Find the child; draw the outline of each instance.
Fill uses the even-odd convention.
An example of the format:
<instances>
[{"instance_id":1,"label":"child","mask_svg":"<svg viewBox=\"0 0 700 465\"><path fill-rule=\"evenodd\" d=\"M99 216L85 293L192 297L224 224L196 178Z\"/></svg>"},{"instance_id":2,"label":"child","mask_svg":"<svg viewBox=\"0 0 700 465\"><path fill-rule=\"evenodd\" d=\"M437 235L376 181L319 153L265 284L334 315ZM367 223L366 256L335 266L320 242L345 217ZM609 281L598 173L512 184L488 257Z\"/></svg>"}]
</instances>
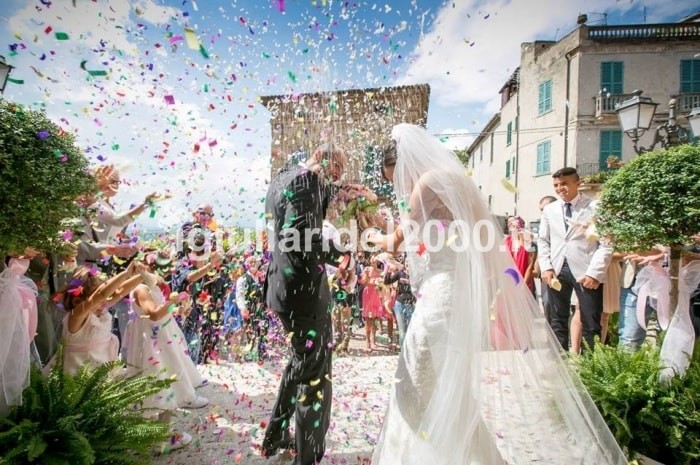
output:
<instances>
[{"instance_id":1,"label":"child","mask_svg":"<svg viewBox=\"0 0 700 465\"><path fill-rule=\"evenodd\" d=\"M180 408L202 408L209 404L208 399L197 395L195 389L204 384L203 380L194 363L189 356L187 344L183 333L172 314L178 306L177 294L170 300L166 300L158 284L159 277L143 268L141 272L142 282L131 293L131 308L136 317L127 324L125 339L128 350L127 366L130 374L140 373L157 376L163 379L168 378L176 379L175 383L165 390L147 399L142 406L161 411L158 416L161 421L170 422L173 410ZM157 453L164 453L184 447L192 441L192 436L185 432L175 432L169 441L161 445ZM185 299L181 305L191 305L191 300Z\"/></svg>"},{"instance_id":2,"label":"child","mask_svg":"<svg viewBox=\"0 0 700 465\"><path fill-rule=\"evenodd\" d=\"M82 266L76 268L66 290L62 294L63 305L67 315L64 319L62 337L65 341L64 362L64 372L75 374L85 365L95 367L118 359L119 340L111 331L112 325L112 316L107 310L110 305L119 301L141 282L140 270L142 265L134 260L126 270L105 281L96 267ZM46 373L55 363L55 358L45 368Z\"/></svg>"},{"instance_id":3,"label":"child","mask_svg":"<svg viewBox=\"0 0 700 465\"><path fill-rule=\"evenodd\" d=\"M194 363L188 355L187 344L182 331L174 320L172 314L178 306L176 296L171 300L166 300L158 286L158 277L145 269L141 271L142 283L136 286L131 295L132 301L131 307L135 317L127 326L125 342L129 348L127 362L129 372L141 372L167 378L175 377L177 381L167 390L147 402L147 406L171 410L181 407L188 408L202 408L208 404L208 400L196 394L195 389L203 384L203 380ZM192 304L189 299L184 299L183 306Z\"/></svg>"}]
</instances>

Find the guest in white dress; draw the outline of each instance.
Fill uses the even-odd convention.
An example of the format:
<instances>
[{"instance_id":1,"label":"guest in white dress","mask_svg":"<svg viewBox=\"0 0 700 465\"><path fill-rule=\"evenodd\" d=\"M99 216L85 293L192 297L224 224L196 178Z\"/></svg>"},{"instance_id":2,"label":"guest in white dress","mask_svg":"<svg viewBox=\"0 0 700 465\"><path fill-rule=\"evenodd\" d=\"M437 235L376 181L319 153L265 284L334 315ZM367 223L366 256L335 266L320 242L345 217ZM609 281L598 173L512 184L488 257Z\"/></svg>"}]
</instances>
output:
<instances>
[{"instance_id":1,"label":"guest in white dress","mask_svg":"<svg viewBox=\"0 0 700 465\"><path fill-rule=\"evenodd\" d=\"M80 266L75 270L62 297L64 309L68 313L64 319L62 337L65 341L64 360L64 371L73 374L85 366L95 367L118 359L118 339L111 333L112 317L107 310L111 304L118 302L127 295L141 282L142 278L139 272L143 266L138 262L132 262L126 270L105 281L97 267ZM55 363L55 358L45 368L46 373Z\"/></svg>"},{"instance_id":2,"label":"guest in white dress","mask_svg":"<svg viewBox=\"0 0 700 465\"><path fill-rule=\"evenodd\" d=\"M166 410L174 410L179 407L188 408L200 408L209 404L207 399L197 395L195 389L203 384L203 379L188 354L187 344L182 331L171 314L179 309L177 298L167 301L157 284L157 276L147 271L142 271L143 282L134 289L131 295L131 308L135 318L127 324L125 343L128 348L127 366L130 373L141 373L158 376L163 379L176 378L175 383L168 389L146 400L144 406ZM183 305L191 304L190 299L184 299Z\"/></svg>"}]
</instances>

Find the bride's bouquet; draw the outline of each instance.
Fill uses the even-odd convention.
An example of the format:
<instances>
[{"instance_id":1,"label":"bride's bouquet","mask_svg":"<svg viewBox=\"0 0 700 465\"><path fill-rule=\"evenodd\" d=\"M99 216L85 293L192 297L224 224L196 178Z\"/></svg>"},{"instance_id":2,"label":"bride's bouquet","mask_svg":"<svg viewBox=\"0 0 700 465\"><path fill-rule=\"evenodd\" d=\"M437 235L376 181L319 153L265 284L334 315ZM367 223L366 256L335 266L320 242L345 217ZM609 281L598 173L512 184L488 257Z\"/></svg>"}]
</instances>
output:
<instances>
[{"instance_id":1,"label":"bride's bouquet","mask_svg":"<svg viewBox=\"0 0 700 465\"><path fill-rule=\"evenodd\" d=\"M353 220L357 221L358 228L362 231L369 228L377 228L384 229L380 226L385 222L378 213L380 207L377 196L371 189L365 186L357 184L349 184L341 186L334 200L334 207L342 223L347 223Z\"/></svg>"}]
</instances>

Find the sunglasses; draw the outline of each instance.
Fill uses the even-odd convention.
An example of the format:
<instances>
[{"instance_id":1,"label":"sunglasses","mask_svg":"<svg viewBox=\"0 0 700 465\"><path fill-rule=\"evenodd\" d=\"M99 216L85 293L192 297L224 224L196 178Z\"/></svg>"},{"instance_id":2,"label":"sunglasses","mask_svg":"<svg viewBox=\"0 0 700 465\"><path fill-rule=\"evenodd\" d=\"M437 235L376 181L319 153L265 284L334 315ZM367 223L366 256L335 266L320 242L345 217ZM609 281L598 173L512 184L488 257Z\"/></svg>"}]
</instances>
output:
<instances>
[{"instance_id":1,"label":"sunglasses","mask_svg":"<svg viewBox=\"0 0 700 465\"><path fill-rule=\"evenodd\" d=\"M213 217L215 216L214 213L207 212L205 211L200 210L196 212L199 213L197 214L204 216Z\"/></svg>"}]
</instances>

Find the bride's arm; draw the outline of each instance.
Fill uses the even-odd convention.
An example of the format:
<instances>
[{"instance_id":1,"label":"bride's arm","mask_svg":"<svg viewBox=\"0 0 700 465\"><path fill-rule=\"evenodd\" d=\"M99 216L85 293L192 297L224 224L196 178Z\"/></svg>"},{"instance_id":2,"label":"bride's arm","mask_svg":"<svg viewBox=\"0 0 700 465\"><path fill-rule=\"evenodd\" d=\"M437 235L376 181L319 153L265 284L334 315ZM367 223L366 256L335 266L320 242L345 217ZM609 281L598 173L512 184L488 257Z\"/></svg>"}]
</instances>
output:
<instances>
[{"instance_id":1,"label":"bride's arm","mask_svg":"<svg viewBox=\"0 0 700 465\"><path fill-rule=\"evenodd\" d=\"M438 211L445 206L430 186L433 183L437 181L436 174L432 172L428 172L421 176L412 191L408 203L408 221L419 227L424 226L430 216L429 212ZM404 231L402 225L395 225L392 233L384 235L378 233L370 236L367 241L373 243L383 250L393 254L399 251L399 247L404 241Z\"/></svg>"}]
</instances>

